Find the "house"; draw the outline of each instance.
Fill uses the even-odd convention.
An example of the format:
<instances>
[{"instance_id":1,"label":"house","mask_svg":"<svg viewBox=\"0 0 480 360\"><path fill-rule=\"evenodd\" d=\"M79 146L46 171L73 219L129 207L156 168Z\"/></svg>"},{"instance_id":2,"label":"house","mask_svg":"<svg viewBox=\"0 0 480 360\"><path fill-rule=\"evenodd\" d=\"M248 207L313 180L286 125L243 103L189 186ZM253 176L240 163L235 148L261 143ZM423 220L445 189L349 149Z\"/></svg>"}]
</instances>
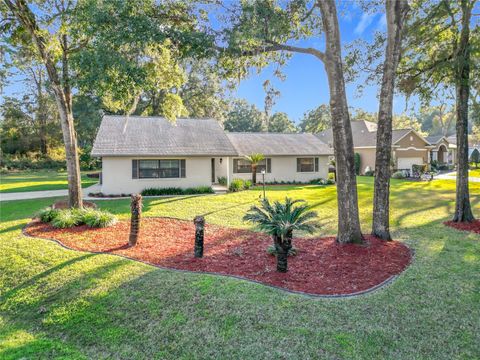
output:
<instances>
[{"instance_id":1,"label":"house","mask_svg":"<svg viewBox=\"0 0 480 360\"><path fill-rule=\"evenodd\" d=\"M328 159L334 153L332 149L312 134L240 133L227 133L215 119L178 119L174 125L162 117L115 116L104 116L92 150L92 156L100 157L102 161L102 177L101 192L107 195L137 193L148 187L186 187L209 186L218 182L218 177L226 177L228 185L234 178L251 179L251 166L243 156L255 153L262 153L266 158L257 168L258 173L265 170L265 182L282 181L306 182L319 178L328 178Z\"/></svg>"},{"instance_id":2,"label":"house","mask_svg":"<svg viewBox=\"0 0 480 360\"><path fill-rule=\"evenodd\" d=\"M432 160L448 164L454 164L456 146L448 141L445 137L427 139L413 129L396 129L392 131L392 165L394 169L403 170L411 170L413 165L417 165L430 164ZM351 121L354 149L354 151L360 155L360 173L364 174L367 167L374 171L375 165L377 127L376 123L365 121ZM331 146L333 142L332 129L316 134L319 139Z\"/></svg>"}]
</instances>

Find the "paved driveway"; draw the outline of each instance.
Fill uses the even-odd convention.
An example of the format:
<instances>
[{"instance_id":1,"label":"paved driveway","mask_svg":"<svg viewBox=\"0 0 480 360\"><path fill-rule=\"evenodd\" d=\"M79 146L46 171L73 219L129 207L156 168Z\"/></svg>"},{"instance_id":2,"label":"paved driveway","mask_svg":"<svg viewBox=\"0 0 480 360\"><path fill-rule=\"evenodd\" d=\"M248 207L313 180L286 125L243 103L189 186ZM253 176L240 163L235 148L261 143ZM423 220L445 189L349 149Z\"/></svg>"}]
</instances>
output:
<instances>
[{"instance_id":1,"label":"paved driveway","mask_svg":"<svg viewBox=\"0 0 480 360\"><path fill-rule=\"evenodd\" d=\"M64 189L65 190L58 190L38 191L22 192L4 193L0 193L0 201L24 200L42 198L55 197L59 197L68 196L68 190ZM84 198L89 199L88 194L92 192L99 192L99 184L94 185L87 188L83 189L83 194Z\"/></svg>"}]
</instances>

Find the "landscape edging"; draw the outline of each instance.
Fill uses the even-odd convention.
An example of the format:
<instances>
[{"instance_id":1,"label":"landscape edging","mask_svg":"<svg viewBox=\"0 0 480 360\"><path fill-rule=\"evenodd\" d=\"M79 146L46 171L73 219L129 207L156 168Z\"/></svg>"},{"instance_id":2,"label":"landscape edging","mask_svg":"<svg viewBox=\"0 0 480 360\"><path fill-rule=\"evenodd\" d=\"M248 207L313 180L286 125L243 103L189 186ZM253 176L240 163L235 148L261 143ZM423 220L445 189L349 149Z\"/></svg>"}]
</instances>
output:
<instances>
[{"instance_id":1,"label":"landscape edging","mask_svg":"<svg viewBox=\"0 0 480 360\"><path fill-rule=\"evenodd\" d=\"M94 254L101 254L120 257L126 259L139 262L151 266L164 270L184 273L197 274L212 275L233 278L261 285L292 294L301 295L311 298L328 299L354 298L363 296L384 288L393 283L400 275L404 273L413 262L415 255L415 251L409 245L402 243L404 245L409 249L411 257L409 262L403 271L386 279L382 282L368 289L349 294L328 294L322 295L287 289L279 286L268 284L255 280L236 275L221 274L214 272L196 271L172 268L150 263L143 260L130 257L126 255L105 252L85 250L80 250L72 248L55 239L46 237L40 237L31 235L26 232L27 228L33 223L31 221L22 227L22 234L27 237L50 241L55 243L68 250ZM162 218L186 221L185 219L165 216L151 216L146 218Z\"/></svg>"}]
</instances>

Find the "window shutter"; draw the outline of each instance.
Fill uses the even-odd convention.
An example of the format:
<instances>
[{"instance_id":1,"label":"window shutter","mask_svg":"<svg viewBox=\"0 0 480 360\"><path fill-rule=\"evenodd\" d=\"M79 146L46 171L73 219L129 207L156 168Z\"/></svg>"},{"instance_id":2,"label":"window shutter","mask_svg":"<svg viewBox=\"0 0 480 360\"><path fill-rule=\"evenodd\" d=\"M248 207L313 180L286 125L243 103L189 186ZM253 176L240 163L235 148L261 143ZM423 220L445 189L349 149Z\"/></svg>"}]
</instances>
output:
<instances>
[{"instance_id":1,"label":"window shutter","mask_svg":"<svg viewBox=\"0 0 480 360\"><path fill-rule=\"evenodd\" d=\"M181 159L180 162L180 176L181 178L185 178L186 176L186 161L185 159Z\"/></svg>"},{"instance_id":2,"label":"window shutter","mask_svg":"<svg viewBox=\"0 0 480 360\"><path fill-rule=\"evenodd\" d=\"M237 173L238 165L238 159L233 159L233 173Z\"/></svg>"},{"instance_id":3,"label":"window shutter","mask_svg":"<svg viewBox=\"0 0 480 360\"><path fill-rule=\"evenodd\" d=\"M137 179L138 177L138 160L132 160L132 179Z\"/></svg>"},{"instance_id":4,"label":"window shutter","mask_svg":"<svg viewBox=\"0 0 480 360\"><path fill-rule=\"evenodd\" d=\"M297 158L297 172L301 172L301 163L300 158Z\"/></svg>"},{"instance_id":5,"label":"window shutter","mask_svg":"<svg viewBox=\"0 0 480 360\"><path fill-rule=\"evenodd\" d=\"M319 160L317 156L314 161L315 164L314 167L315 172L318 172L318 164Z\"/></svg>"},{"instance_id":6,"label":"window shutter","mask_svg":"<svg viewBox=\"0 0 480 360\"><path fill-rule=\"evenodd\" d=\"M267 158L266 168L266 172L269 173L271 173L271 158Z\"/></svg>"}]
</instances>

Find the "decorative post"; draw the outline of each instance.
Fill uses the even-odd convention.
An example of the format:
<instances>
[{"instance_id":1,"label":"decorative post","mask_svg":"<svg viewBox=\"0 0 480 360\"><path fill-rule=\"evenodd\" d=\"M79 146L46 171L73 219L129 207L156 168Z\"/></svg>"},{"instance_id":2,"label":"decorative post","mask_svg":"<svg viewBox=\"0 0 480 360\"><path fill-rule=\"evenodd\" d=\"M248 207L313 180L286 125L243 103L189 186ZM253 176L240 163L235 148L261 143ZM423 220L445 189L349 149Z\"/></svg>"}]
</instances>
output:
<instances>
[{"instance_id":1,"label":"decorative post","mask_svg":"<svg viewBox=\"0 0 480 360\"><path fill-rule=\"evenodd\" d=\"M205 220L203 216L197 216L194 218L195 230L195 237L194 252L194 257L199 258L203 257L204 245L204 234Z\"/></svg>"},{"instance_id":2,"label":"decorative post","mask_svg":"<svg viewBox=\"0 0 480 360\"><path fill-rule=\"evenodd\" d=\"M261 172L262 176L263 190L263 199L267 198L266 197L265 192L265 170L262 170Z\"/></svg>"},{"instance_id":3,"label":"decorative post","mask_svg":"<svg viewBox=\"0 0 480 360\"><path fill-rule=\"evenodd\" d=\"M138 240L140 229L140 225L142 205L142 196L139 194L131 194L131 223L129 239L129 246L131 247L135 246Z\"/></svg>"}]
</instances>

